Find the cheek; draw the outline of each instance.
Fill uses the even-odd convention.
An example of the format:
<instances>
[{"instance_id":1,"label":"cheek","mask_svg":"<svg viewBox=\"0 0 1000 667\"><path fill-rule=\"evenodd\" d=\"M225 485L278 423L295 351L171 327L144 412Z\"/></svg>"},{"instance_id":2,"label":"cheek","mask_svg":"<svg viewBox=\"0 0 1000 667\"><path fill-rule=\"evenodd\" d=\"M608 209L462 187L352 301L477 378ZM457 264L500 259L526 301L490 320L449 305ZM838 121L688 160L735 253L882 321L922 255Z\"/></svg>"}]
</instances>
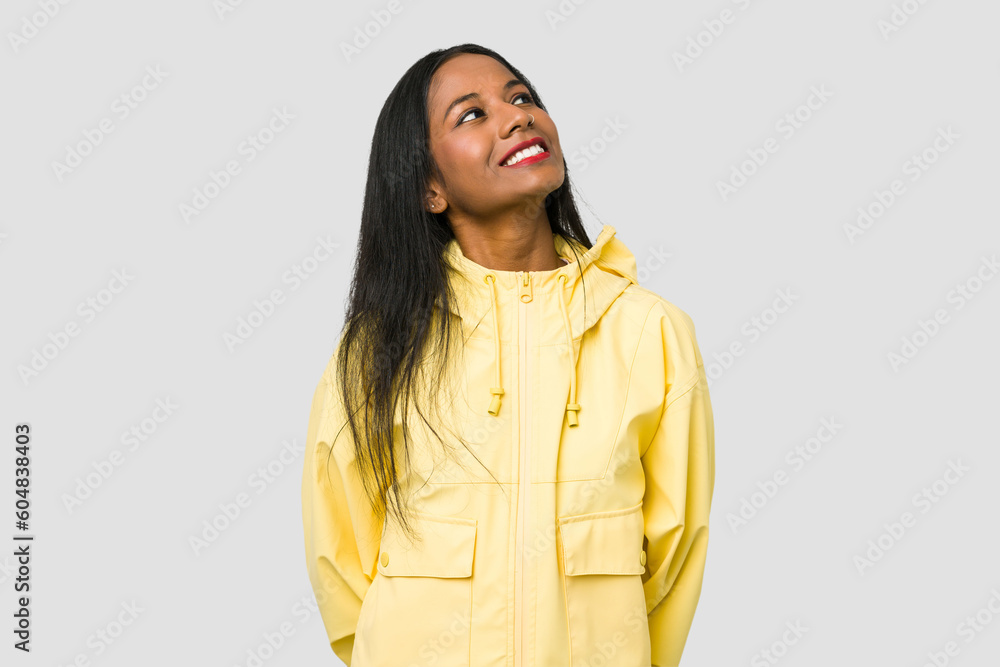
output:
<instances>
[{"instance_id":1,"label":"cheek","mask_svg":"<svg viewBox=\"0 0 1000 667\"><path fill-rule=\"evenodd\" d=\"M446 145L442 146L442 157L447 166L451 167L457 172L456 176L461 177L461 173L471 168L478 168L487 163L489 159L489 151L479 142L470 137L457 137L450 140Z\"/></svg>"},{"instance_id":2,"label":"cheek","mask_svg":"<svg viewBox=\"0 0 1000 667\"><path fill-rule=\"evenodd\" d=\"M561 144L556 126L550 119L546 119L546 123L540 127L551 143L550 149L554 149L555 157L562 157L562 149Z\"/></svg>"}]
</instances>

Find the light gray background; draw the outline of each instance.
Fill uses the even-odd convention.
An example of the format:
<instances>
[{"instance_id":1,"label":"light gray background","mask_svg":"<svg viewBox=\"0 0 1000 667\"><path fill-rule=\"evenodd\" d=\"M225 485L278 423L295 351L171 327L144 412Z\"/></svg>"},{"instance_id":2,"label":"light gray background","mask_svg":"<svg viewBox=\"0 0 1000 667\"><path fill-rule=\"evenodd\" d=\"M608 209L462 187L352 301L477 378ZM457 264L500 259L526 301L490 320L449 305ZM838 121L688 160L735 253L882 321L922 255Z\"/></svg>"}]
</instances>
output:
<instances>
[{"instance_id":1,"label":"light gray background","mask_svg":"<svg viewBox=\"0 0 1000 667\"><path fill-rule=\"evenodd\" d=\"M1000 281L982 262L1000 253L996 206L1000 54L996 33L1000 4L988 2L720 0L710 3L409 1L350 63L340 49L388 3L244 2L221 16L212 2L70 2L46 19L39 0L13 0L3 8L0 263L3 531L0 609L9 630L13 605L13 425L32 425L33 654L24 656L5 645L3 664L68 665L81 653L99 665L247 665L269 634L292 631L264 665L338 664L315 612L303 557L300 493L302 454L311 399L342 322L372 131L385 97L406 68L429 51L469 40L496 49L533 80L555 120L592 238L608 223L636 255L643 283L691 314L709 372L716 423L717 474L706 582L685 653L684 665L764 665L766 649L783 665L919 665L954 641L950 665L994 665L1000 646L1000 581L997 523L997 340ZM231 159L243 169L202 213L186 224L178 209ZM725 201L716 186L772 136L780 148ZM906 190L852 244L844 230L895 178ZM52 166L106 117L115 129L61 181ZM286 300L233 352L223 340L275 288ZM252 501L210 545L196 553L188 541L242 492ZM81 328L37 376L24 383L17 370L72 321ZM252 162L238 150L241 142L267 125L276 107L295 117ZM71 512L63 502L116 449L122 464ZM313 253L319 236L340 245L297 289L282 276ZM133 278L90 322L77 309L123 269ZM167 73L125 119L111 105L143 81L147 67ZM143 611L102 653L91 637L133 602ZM761 487L783 471L788 478L743 526L729 523ZM951 460L969 470L938 483L934 504L914 504L914 496L944 477ZM820 435L827 440L803 467L786 456ZM132 452L120 436L145 422L156 429ZM916 12L888 36L879 29L897 6ZM863 572L856 563L880 537L889 550ZM700 34L704 52L682 69L674 60ZM926 150L936 161L912 181L906 163ZM892 367L905 337L923 344L906 364ZM788 138L776 124L797 111L808 119ZM948 318L930 337L915 336L939 308ZM152 422L158 398L178 406L163 423ZM885 531L906 512L915 518L897 539ZM44 24L27 42L14 46L9 35L30 33L24 22ZM795 296L783 313L768 312L781 290ZM707 27L727 9L731 20L714 38ZM951 127L953 141L935 156L934 138ZM959 308L953 290L966 284L977 292ZM967 632L959 625L979 612L982 630ZM276 473L265 487L255 475L270 464ZM814 87L831 95L804 108ZM771 324L750 336L755 316ZM734 342L744 353L724 361Z\"/></svg>"}]
</instances>

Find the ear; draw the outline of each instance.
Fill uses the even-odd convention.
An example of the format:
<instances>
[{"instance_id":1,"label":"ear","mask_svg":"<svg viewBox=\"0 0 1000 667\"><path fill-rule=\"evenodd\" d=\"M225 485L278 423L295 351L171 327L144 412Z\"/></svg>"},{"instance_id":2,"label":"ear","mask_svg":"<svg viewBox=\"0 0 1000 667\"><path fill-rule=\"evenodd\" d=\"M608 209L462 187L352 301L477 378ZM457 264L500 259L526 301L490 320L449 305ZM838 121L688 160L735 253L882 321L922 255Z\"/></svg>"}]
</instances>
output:
<instances>
[{"instance_id":1,"label":"ear","mask_svg":"<svg viewBox=\"0 0 1000 667\"><path fill-rule=\"evenodd\" d=\"M447 202L440 190L437 181L432 177L425 193L425 209L433 213L443 213L447 208Z\"/></svg>"}]
</instances>

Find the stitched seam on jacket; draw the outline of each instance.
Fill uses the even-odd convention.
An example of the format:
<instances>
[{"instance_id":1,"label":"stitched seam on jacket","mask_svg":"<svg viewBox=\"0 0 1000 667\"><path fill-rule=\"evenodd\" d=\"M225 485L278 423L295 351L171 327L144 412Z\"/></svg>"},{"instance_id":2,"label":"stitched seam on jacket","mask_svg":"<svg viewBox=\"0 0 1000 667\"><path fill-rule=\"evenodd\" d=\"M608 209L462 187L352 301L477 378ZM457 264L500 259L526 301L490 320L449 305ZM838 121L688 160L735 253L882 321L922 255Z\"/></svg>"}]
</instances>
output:
<instances>
[{"instance_id":1,"label":"stitched seam on jacket","mask_svg":"<svg viewBox=\"0 0 1000 667\"><path fill-rule=\"evenodd\" d=\"M678 390L681 392L662 407L660 416L658 420L657 427L650 439L650 444L654 441L660 429L664 422L664 417L671 406L688 393L697 385L699 378L699 374L696 369L695 375L684 385L683 390ZM640 461L644 458L649 448L648 444L646 448L640 455ZM698 369L703 368L699 364Z\"/></svg>"},{"instance_id":2,"label":"stitched seam on jacket","mask_svg":"<svg viewBox=\"0 0 1000 667\"><path fill-rule=\"evenodd\" d=\"M691 379L685 382L682 386L683 388L678 390L679 393L667 403L664 405L664 412L666 412L674 403L692 390L697 385L699 378L699 370L703 367L699 365Z\"/></svg>"},{"instance_id":3,"label":"stitched seam on jacket","mask_svg":"<svg viewBox=\"0 0 1000 667\"><path fill-rule=\"evenodd\" d=\"M631 387L631 379L635 361L639 351L647 322L652 311L659 301L654 301L651 305L640 327L640 333L635 348L632 361L630 365L626 389L626 396L623 405L623 412L619 422L618 430L616 433L616 441L620 434L624 415L624 410L627 405L628 393ZM640 461L644 453L644 451L640 453ZM607 474L607 467L603 476ZM610 466L610 458L608 464ZM650 442L653 442L651 437Z\"/></svg>"}]
</instances>

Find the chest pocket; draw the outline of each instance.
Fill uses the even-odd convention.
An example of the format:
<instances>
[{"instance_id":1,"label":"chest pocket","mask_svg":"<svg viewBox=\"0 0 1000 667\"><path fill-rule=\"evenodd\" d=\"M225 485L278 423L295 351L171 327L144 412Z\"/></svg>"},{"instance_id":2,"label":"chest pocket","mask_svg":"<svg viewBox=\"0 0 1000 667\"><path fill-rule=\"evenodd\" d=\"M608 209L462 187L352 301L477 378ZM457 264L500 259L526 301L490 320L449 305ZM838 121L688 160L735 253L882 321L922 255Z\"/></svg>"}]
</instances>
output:
<instances>
[{"instance_id":1,"label":"chest pocket","mask_svg":"<svg viewBox=\"0 0 1000 667\"><path fill-rule=\"evenodd\" d=\"M645 571L644 526L640 503L630 508L558 518L561 547L561 566L565 588L568 627L571 641L571 664L649 665L651 660L650 640L642 580Z\"/></svg>"},{"instance_id":2,"label":"chest pocket","mask_svg":"<svg viewBox=\"0 0 1000 667\"><path fill-rule=\"evenodd\" d=\"M413 525L423 539L411 542L394 521L387 521L384 528L375 577L368 593L375 596L371 603L366 599L359 619L355 643L355 655L358 665L396 667L417 662L452 667L470 666L470 636L472 605L472 580L477 529L477 520L415 512Z\"/></svg>"}]
</instances>

